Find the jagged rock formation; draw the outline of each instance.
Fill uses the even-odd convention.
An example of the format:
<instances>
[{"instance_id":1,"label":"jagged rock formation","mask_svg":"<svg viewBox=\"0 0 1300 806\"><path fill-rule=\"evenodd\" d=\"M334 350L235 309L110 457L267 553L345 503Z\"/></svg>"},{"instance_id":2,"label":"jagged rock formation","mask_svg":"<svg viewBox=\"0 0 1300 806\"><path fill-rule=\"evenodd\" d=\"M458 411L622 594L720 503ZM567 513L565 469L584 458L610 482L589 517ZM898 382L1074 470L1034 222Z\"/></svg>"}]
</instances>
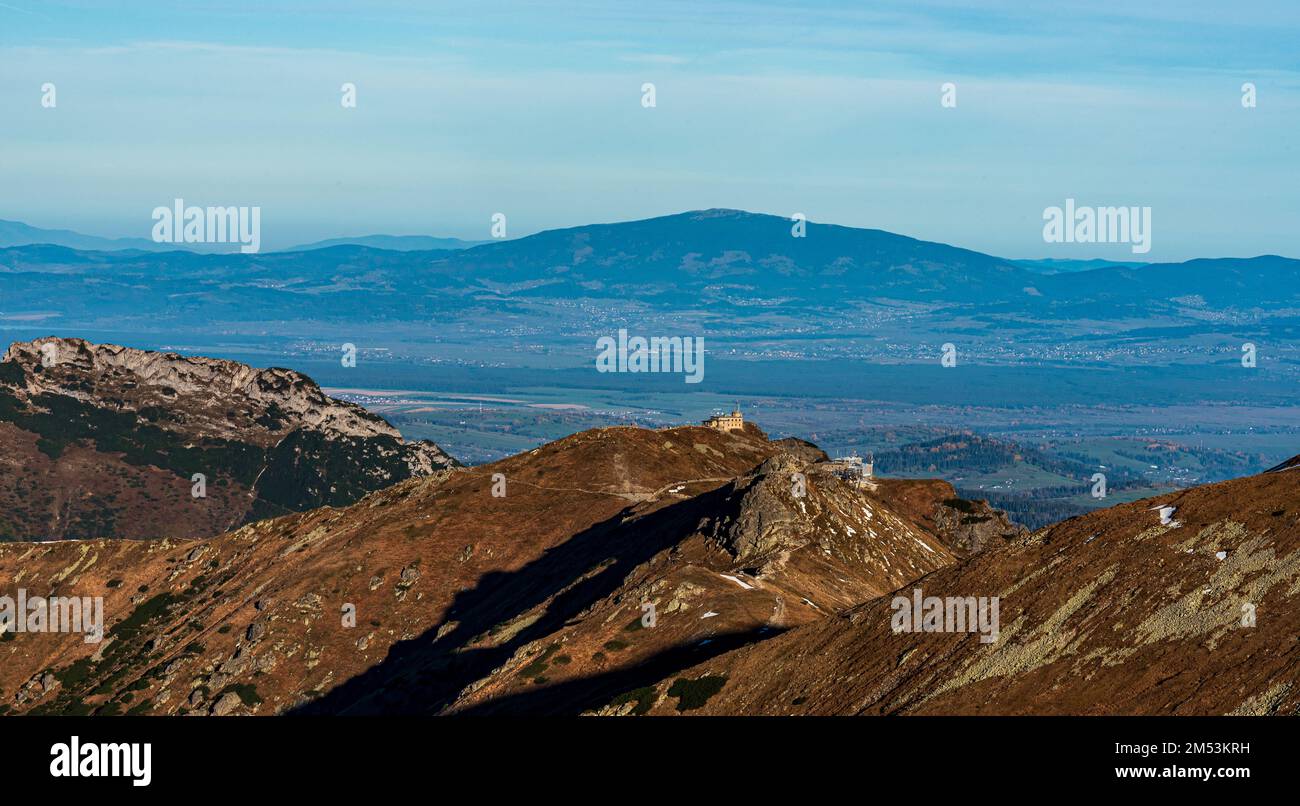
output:
<instances>
[{"instance_id":1,"label":"jagged rock formation","mask_svg":"<svg viewBox=\"0 0 1300 806\"><path fill-rule=\"evenodd\" d=\"M987 501L963 499L954 496L939 503L936 507L935 519L936 529L947 537L947 546L962 554L971 554L1022 536L1029 532L1026 528L1009 520L1005 513L990 506Z\"/></svg>"},{"instance_id":2,"label":"jagged rock formation","mask_svg":"<svg viewBox=\"0 0 1300 806\"><path fill-rule=\"evenodd\" d=\"M455 461L430 442L405 443L394 427L358 406L327 397L311 379L285 368L257 369L235 362L93 344L80 339L46 338L11 344L0 363L0 539L191 536L211 535L251 520L324 505L345 505L372 490L455 466ZM195 473L204 476L203 498L192 495Z\"/></svg>"},{"instance_id":3,"label":"jagged rock formation","mask_svg":"<svg viewBox=\"0 0 1300 806\"><path fill-rule=\"evenodd\" d=\"M1026 535L1028 531L1024 526L1012 522L1005 513L989 505L987 501L960 498L950 483L937 479L919 480L877 479L878 494L897 510L906 513L907 517L931 529L941 537L945 546L959 556L963 557Z\"/></svg>"}]
</instances>

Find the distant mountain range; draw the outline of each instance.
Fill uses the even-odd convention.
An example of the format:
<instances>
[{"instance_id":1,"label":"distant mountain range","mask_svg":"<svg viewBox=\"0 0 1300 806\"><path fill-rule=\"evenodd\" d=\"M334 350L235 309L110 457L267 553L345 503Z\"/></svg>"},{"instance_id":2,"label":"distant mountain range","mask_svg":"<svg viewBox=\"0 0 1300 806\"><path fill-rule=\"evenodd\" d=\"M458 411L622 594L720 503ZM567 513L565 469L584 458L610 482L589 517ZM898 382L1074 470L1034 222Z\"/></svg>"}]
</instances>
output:
<instances>
[{"instance_id":1,"label":"distant mountain range","mask_svg":"<svg viewBox=\"0 0 1300 806\"><path fill-rule=\"evenodd\" d=\"M486 242L482 241L466 241L459 239L417 235L409 235L401 236L381 234L348 238L337 238L319 241L276 251L291 252L307 251L338 246L358 246L395 251L431 251L464 249Z\"/></svg>"},{"instance_id":2,"label":"distant mountain range","mask_svg":"<svg viewBox=\"0 0 1300 806\"><path fill-rule=\"evenodd\" d=\"M21 222L0 219L0 247L7 247L48 244L66 247L73 249L110 251L134 249L152 251L159 251L165 248L174 249L173 245L156 243L151 240L142 238L108 238L86 235L69 230L45 229L34 227Z\"/></svg>"},{"instance_id":3,"label":"distant mountain range","mask_svg":"<svg viewBox=\"0 0 1300 806\"><path fill-rule=\"evenodd\" d=\"M227 245L184 244L157 243L147 238L109 238L87 235L69 230L37 228L21 222L0 219L0 248L35 245L54 245L80 250L108 251L137 250L153 252L188 251L197 253L230 252L235 250ZM378 235L337 238L300 245L277 251L292 252L350 245L397 251L429 251L467 248L481 242L464 241L459 239L417 235Z\"/></svg>"},{"instance_id":4,"label":"distant mountain range","mask_svg":"<svg viewBox=\"0 0 1300 806\"><path fill-rule=\"evenodd\" d=\"M872 301L932 303L1005 313L1015 311L1079 319L1145 315L1157 310L1209 307L1287 308L1300 303L1300 261L1276 256L1192 260L1176 264L1106 264L1092 269L1071 261L1054 275L987 254L881 231L808 223L805 237L793 237L788 219L733 210L705 210L637 221L562 229L459 249L395 251L359 245L320 246L305 252L203 255L187 253L105 252L35 244L0 250L0 304L9 315L32 307L71 321L80 317L148 313L156 322L172 316L268 321L291 315L354 318L359 311L395 320L422 321L451 310L517 304L536 306L541 300L610 299L677 311L701 308L744 316ZM82 292L92 277L97 290L93 299Z\"/></svg>"},{"instance_id":5,"label":"distant mountain range","mask_svg":"<svg viewBox=\"0 0 1300 806\"><path fill-rule=\"evenodd\" d=\"M1119 261L1112 261L1100 259L1047 259L1023 260L1012 261L1017 265L1032 271L1043 274L1055 274L1116 267L1138 268L1150 264L1141 262Z\"/></svg>"},{"instance_id":6,"label":"distant mountain range","mask_svg":"<svg viewBox=\"0 0 1300 806\"><path fill-rule=\"evenodd\" d=\"M630 222L575 227L455 250L395 251L352 245L253 255L90 251L41 244L0 249L0 326L13 340L65 335L304 367L329 386L383 389L447 388L433 376L461 370L456 384L480 384L499 393L504 381L470 369L488 367L539 373L522 387L605 389L633 407L632 390L696 391L671 374L594 372L594 340L626 328L644 335L696 335L705 338L709 369L700 390L735 398L771 395L897 400L906 395L947 405L1051 405L1068 402L1251 400L1261 405L1289 401L1300 374L1300 353L1291 353L1300 332L1300 261L1274 256L1193 260L1178 264L1120 265L1045 275L996 256L881 231L808 223L805 238L793 237L789 219L730 210L705 210ZM941 345L958 347L960 384L938 375ZM366 357L356 369L340 369L338 349L347 342L358 346ZM1259 345L1259 371L1235 371L1247 343ZM810 361L816 361L817 383L805 383Z\"/></svg>"}]
</instances>

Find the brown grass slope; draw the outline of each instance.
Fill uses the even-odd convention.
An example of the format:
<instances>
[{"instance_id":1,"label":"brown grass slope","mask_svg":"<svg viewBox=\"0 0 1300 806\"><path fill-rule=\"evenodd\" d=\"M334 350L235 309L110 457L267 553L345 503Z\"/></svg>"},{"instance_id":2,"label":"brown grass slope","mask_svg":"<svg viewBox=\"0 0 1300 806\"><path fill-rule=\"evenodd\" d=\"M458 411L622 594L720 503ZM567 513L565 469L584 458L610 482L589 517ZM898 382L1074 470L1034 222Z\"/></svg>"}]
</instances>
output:
<instances>
[{"instance_id":1,"label":"brown grass slope","mask_svg":"<svg viewBox=\"0 0 1300 806\"><path fill-rule=\"evenodd\" d=\"M878 496L816 470L820 453L803 442L771 442L756 428L731 433L688 427L659 431L620 427L584 432L484 467L452 469L377 492L346 508L326 508L256 523L210 539L0 544L0 594L105 596L107 638L97 646L70 635L12 634L0 641L0 709L16 713L438 713L447 712L578 713L721 652L864 601L954 560L945 539L889 508ZM653 628L628 629L644 602L656 604L658 620ZM793 472L807 472L807 496L792 498ZM343 623L347 605L355 606L355 627ZM502 477L506 495L492 494Z\"/></svg>"},{"instance_id":2,"label":"brown grass slope","mask_svg":"<svg viewBox=\"0 0 1300 806\"><path fill-rule=\"evenodd\" d=\"M65 634L11 634L0 641L0 693L13 710L63 712L147 703L150 713L209 712L226 692L245 691L243 708L266 714L301 705L376 667L387 670L386 657L429 644L430 631L455 631L458 640L508 621L571 582L580 554L599 551L588 539L551 554L632 506L653 499L677 483L720 484L750 468L778 449L757 431L728 435L695 427L662 432L618 428L583 433L491 465L408 480L343 509L327 508L253 524L214 538L187 541L18 543L0 544L0 593L14 595L21 586L31 595L105 596L107 638L97 647ZM466 651L464 672L447 678L425 707L451 696L462 675L472 678L493 656ZM506 476L507 496L492 495L495 473ZM343 606L356 607L356 627L343 627ZM333 692L339 708L354 699L349 692Z\"/></svg>"}]
</instances>

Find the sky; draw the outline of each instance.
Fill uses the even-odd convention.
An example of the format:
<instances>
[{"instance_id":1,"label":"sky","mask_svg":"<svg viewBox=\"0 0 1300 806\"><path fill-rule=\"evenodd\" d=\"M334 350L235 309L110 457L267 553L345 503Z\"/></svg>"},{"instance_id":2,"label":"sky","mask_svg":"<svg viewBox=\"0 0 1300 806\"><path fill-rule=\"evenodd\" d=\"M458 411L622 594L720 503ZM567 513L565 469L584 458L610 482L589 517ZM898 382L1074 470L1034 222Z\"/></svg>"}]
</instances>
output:
<instances>
[{"instance_id":1,"label":"sky","mask_svg":"<svg viewBox=\"0 0 1300 806\"><path fill-rule=\"evenodd\" d=\"M1014 258L1182 259L1271 253L1299 257L1300 5L1294 2L861 2L490 2L72 2L0 0L0 218L112 237L150 237L152 210L182 197L188 205L260 205L264 249L362 233L427 234L486 240L494 213L505 213L510 238L552 228L725 207L887 230ZM1126 244L1044 243L1042 211L1071 197L1080 206L1151 207L1151 252L1136 257ZM1242 107L1242 84L1256 86L1256 107ZM356 85L356 108L341 105L344 83ZM943 83L956 85L956 106L941 105ZM46 83L55 84L56 107L42 106ZM645 83L655 85L655 106L642 105Z\"/></svg>"}]
</instances>

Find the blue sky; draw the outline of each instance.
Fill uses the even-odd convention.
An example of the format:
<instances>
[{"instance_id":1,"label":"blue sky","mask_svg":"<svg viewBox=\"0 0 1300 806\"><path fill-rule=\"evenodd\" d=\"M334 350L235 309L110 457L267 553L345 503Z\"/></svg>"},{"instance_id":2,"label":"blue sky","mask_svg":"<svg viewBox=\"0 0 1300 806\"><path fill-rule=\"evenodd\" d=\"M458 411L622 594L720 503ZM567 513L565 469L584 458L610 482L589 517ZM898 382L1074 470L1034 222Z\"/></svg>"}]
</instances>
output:
<instances>
[{"instance_id":1,"label":"blue sky","mask_svg":"<svg viewBox=\"0 0 1300 806\"><path fill-rule=\"evenodd\" d=\"M1041 211L1070 197L1082 205L1150 205L1154 224L1150 260L1273 253L1299 256L1300 5L1292 2L816 3L616 2L558 3L113 2L83 3L0 0L0 217L103 235L148 237L151 210L178 197L196 205L261 205L263 244L272 249L319 238L379 232L486 238L493 212L506 213L511 237L551 227L646 217L703 207L733 207L893 231L1013 257L1132 257L1124 245L1044 244ZM359 88L356 110L338 103L344 81ZM957 108L939 105L942 83L957 84ZM56 84L58 108L42 109L40 87ZM1258 107L1241 107L1242 83L1258 86ZM656 108L640 106L644 82L656 84Z\"/></svg>"}]
</instances>

